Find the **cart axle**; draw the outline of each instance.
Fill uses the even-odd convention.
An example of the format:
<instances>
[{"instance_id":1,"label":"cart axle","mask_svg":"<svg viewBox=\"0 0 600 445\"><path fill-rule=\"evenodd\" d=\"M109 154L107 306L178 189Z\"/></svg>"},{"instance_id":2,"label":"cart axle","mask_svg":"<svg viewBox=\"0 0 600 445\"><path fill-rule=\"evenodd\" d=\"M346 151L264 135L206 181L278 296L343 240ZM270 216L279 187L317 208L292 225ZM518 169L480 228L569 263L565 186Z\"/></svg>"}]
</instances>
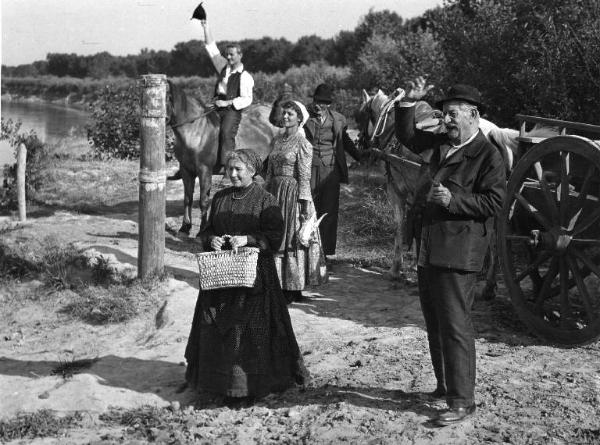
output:
<instances>
[{"instance_id":1,"label":"cart axle","mask_svg":"<svg viewBox=\"0 0 600 445\"><path fill-rule=\"evenodd\" d=\"M554 251L560 254L564 254L565 253L573 238L572 236L565 234L561 234L557 235L551 232L542 232L539 230L531 230L531 239L529 240L529 244L534 247L539 247L546 250Z\"/></svg>"}]
</instances>

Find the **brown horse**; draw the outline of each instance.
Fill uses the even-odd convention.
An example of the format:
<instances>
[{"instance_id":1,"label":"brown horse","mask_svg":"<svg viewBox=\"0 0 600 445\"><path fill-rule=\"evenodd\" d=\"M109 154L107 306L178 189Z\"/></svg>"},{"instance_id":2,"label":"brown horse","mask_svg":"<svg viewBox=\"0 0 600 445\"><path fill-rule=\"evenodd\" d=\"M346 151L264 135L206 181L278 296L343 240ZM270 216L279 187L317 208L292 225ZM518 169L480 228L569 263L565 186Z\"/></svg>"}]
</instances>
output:
<instances>
[{"instance_id":1,"label":"brown horse","mask_svg":"<svg viewBox=\"0 0 600 445\"><path fill-rule=\"evenodd\" d=\"M192 212L193 198L196 176L199 180L200 194L199 203L201 214L201 229L206 224L208 213L209 197L212 181L212 175L218 173L221 166L217 164L218 139L220 119L214 109L201 101L186 94L181 87L169 80L167 99L167 123L172 129L175 136L175 156L179 162L184 188L184 215L180 232L189 234L192 226ZM270 107L259 105L250 105L244 112L236 140L237 148L251 148L256 150L264 160L269 154L275 129L268 121Z\"/></svg>"}]
</instances>

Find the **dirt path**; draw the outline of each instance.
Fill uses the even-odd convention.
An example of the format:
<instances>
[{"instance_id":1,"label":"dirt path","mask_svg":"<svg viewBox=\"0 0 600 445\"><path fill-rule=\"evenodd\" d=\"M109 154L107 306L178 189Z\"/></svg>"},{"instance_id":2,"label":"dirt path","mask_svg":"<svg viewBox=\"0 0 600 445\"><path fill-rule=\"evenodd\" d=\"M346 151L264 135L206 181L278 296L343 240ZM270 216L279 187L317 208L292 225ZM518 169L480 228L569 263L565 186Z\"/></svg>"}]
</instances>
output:
<instances>
[{"instance_id":1,"label":"dirt path","mask_svg":"<svg viewBox=\"0 0 600 445\"><path fill-rule=\"evenodd\" d=\"M335 266L330 283L311 292L307 301L289 306L293 325L313 381L305 392L294 388L281 395L271 396L249 408L234 410L206 403L203 410L186 411L191 423L184 428L166 427L166 431L215 443L436 443L600 443L600 345L567 350L545 345L526 333L502 293L495 302L477 302L474 309L477 338L478 379L477 384L478 416L455 427L436 428L427 421L444 404L421 400L415 393L432 390L435 385L415 286L395 286L378 273L342 264ZM176 392L184 380L183 355L197 294L196 265L186 242L167 234L165 263L172 276L165 295L166 306L161 317L149 316L124 325L98 326L66 321L55 309L27 303L0 326L0 414L8 419L20 411L34 411L45 408L64 413L79 410L91 413L89 426L73 431L55 443L87 443L92 440L121 441L122 433L102 427L96 416L111 407L129 409L144 405L185 407L197 401L197 395L190 391ZM101 217L58 212L36 218L9 235L19 241L53 235L106 256L120 269L135 271L137 250L137 208L123 204ZM86 358L96 359L90 367L66 380L49 372L64 361ZM180 187L169 184L168 224L175 226Z\"/></svg>"}]
</instances>

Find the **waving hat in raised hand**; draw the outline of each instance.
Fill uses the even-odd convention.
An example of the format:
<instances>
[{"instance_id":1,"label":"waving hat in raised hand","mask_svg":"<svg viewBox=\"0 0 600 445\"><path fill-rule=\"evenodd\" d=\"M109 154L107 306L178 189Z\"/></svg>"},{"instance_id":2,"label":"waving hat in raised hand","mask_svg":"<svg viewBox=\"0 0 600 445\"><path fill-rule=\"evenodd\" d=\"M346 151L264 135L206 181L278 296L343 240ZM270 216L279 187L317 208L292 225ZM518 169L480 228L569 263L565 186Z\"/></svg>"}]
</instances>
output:
<instances>
[{"instance_id":1,"label":"waving hat in raised hand","mask_svg":"<svg viewBox=\"0 0 600 445\"><path fill-rule=\"evenodd\" d=\"M202 5L202 1L195 9L194 11L191 19L197 19L202 21L206 20L207 16L205 11Z\"/></svg>"}]
</instances>

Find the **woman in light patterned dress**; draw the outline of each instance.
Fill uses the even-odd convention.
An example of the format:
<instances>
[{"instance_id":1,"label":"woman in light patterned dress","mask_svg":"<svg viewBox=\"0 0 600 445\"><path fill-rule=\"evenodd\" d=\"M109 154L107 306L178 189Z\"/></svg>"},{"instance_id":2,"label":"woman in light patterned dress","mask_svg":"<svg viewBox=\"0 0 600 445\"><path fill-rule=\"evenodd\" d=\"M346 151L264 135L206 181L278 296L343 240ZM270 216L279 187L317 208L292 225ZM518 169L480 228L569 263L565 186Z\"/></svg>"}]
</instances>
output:
<instances>
[{"instance_id":1,"label":"woman in light patterned dress","mask_svg":"<svg viewBox=\"0 0 600 445\"><path fill-rule=\"evenodd\" d=\"M269 156L265 185L266 189L276 197L282 210L285 223L284 237L280 247L274 256L279 277L284 294L288 302L302 300L302 291L305 287L308 273L307 269L308 249L298 242L297 235L301 222L309 218L314 211L310 186L310 179L313 148L299 129L308 118L308 114L305 107L297 101L287 101L282 105L283 113L282 120L284 131L273 138L272 150Z\"/></svg>"}]
</instances>

